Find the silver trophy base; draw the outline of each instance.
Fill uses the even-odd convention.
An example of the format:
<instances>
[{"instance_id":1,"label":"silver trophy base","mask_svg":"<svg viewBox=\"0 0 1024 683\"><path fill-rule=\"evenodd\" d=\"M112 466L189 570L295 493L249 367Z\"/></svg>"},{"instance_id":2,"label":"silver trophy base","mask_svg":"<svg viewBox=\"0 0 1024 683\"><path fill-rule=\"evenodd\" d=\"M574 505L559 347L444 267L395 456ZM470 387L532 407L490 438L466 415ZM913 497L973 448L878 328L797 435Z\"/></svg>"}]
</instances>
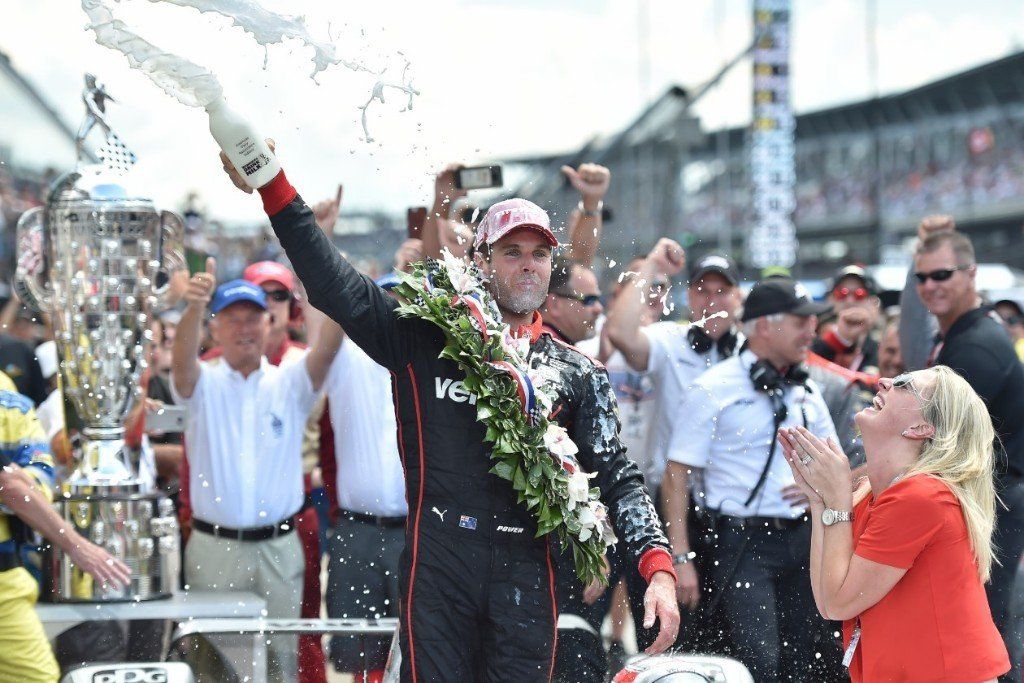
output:
<instances>
[{"instance_id":1,"label":"silver trophy base","mask_svg":"<svg viewBox=\"0 0 1024 683\"><path fill-rule=\"evenodd\" d=\"M82 484L72 494L66 486L64 494L55 504L62 517L70 522L84 537L102 547L126 564L131 572L130 585L123 587L104 586L78 568L62 550L51 546L46 554L47 582L46 598L52 602L97 603L164 599L170 597L176 588L179 565L179 529L171 500L161 492L146 493L124 492L117 486L92 485L89 493Z\"/></svg>"}]
</instances>

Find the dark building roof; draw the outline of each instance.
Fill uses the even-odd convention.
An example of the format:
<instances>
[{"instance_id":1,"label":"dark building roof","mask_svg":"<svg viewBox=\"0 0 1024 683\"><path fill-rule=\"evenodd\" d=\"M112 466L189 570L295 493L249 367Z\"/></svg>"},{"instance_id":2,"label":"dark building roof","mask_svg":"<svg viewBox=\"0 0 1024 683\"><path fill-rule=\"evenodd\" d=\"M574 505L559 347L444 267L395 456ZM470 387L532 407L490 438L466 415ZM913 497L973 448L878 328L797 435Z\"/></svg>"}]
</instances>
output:
<instances>
[{"instance_id":1,"label":"dark building roof","mask_svg":"<svg viewBox=\"0 0 1024 683\"><path fill-rule=\"evenodd\" d=\"M883 126L910 123L932 117L962 113L993 106L1024 104L1024 50L914 88L874 98L849 103L796 115L797 138L872 130ZM524 163L553 166L585 159L598 162L614 149L658 139L677 124L689 101L687 91L680 86L672 86L626 127L603 143L593 139L578 151L527 158L509 159L508 163ZM725 135L727 149L742 148L749 127L740 126L707 133L702 143L690 148L690 154L715 153L718 148L718 135Z\"/></svg>"}]
</instances>

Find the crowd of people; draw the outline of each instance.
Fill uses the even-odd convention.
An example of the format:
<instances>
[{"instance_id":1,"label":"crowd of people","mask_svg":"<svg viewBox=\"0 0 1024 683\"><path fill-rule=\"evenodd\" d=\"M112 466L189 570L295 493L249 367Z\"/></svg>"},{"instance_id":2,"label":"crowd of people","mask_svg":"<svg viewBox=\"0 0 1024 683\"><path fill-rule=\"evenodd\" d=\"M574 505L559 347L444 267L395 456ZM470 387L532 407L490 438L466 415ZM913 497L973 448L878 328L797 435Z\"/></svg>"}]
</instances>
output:
<instances>
[{"instance_id":1,"label":"crowd of people","mask_svg":"<svg viewBox=\"0 0 1024 683\"><path fill-rule=\"evenodd\" d=\"M995 127L967 129L960 121L946 130L902 131L880 143L869 132L836 141L821 139L798 143L795 162L797 169L794 222L799 226L858 224L881 220L908 224L930 212L987 214L1017 205L1024 188L1024 125L1012 118ZM750 201L745 184L736 181L746 160L737 154L721 170L704 174L705 182L688 191L684 200L684 219L687 229L701 235L713 235L718 230L742 224ZM712 170L719 159L694 162ZM886 148L879 163L877 144ZM981 135L984 146L975 147L974 139Z\"/></svg>"},{"instance_id":2,"label":"crowd of people","mask_svg":"<svg viewBox=\"0 0 1024 683\"><path fill-rule=\"evenodd\" d=\"M1012 589L1024 548L1024 314L1018 301L985 302L976 289L973 247L947 215L924 218L899 311L881 308L877 285L860 264L837 269L824 301L815 301L783 268L764 272L744 297L737 264L725 253L690 254L668 237L621 266L606 296L594 271L602 234L602 202L613 178L606 167L584 164L562 170L580 197L561 246L543 209L519 198L500 202L485 212L465 212L455 164L438 173L427 221L395 252L393 272L374 278L357 271L329 240L341 207L341 195L308 207L282 174L258 192L284 253L219 279L216 258L171 279L181 303L155 318L144 402L128 418L129 442L145 454L154 483L175 500L185 541L182 584L187 590L252 591L267 600L267 617L400 618L401 680L522 680L599 681L623 666L632 628L639 650L713 653L739 659L757 681L1016 681L1023 652L1012 636ZM606 580L583 585L556 543L534 538L538 523L492 469L474 394L455 362L438 356L447 343L438 328L397 314L399 273L445 252L479 268L512 335L527 341L529 366L554 378L558 400L550 418L567 428L607 507L619 541L605 557ZM26 315L15 301L3 312L0 365L14 383L0 392L0 407L28 426L1 451L4 501L10 512L57 543L104 580L121 581L126 569L82 538L68 538L42 498L73 458L46 321ZM26 647L0 649L0 670L18 671L22 680L47 680L90 656L81 649L40 647L41 629L27 626L35 590L27 581L13 517L0 517L0 595L21 612L0 612L0 630ZM366 682L382 680L391 640L270 636L272 679L324 682L328 665ZM173 403L188 411L183 434L147 430L144 411ZM672 306L671 288L685 287L685 307ZM252 191L226 160L225 169L237 187ZM610 647L601 632L610 619Z\"/></svg>"}]
</instances>

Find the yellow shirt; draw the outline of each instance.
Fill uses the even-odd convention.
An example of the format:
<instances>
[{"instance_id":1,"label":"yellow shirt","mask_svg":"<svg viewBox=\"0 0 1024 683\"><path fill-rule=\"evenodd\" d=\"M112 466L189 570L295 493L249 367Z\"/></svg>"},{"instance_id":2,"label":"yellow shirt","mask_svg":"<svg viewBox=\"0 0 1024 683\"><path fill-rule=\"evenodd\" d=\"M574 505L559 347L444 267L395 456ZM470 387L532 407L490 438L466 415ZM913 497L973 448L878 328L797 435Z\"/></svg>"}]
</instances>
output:
<instances>
[{"instance_id":1,"label":"yellow shirt","mask_svg":"<svg viewBox=\"0 0 1024 683\"><path fill-rule=\"evenodd\" d=\"M36 483L48 497L52 497L53 460L45 434L37 417L31 399L17 393L11 378L0 372L0 464L13 463L22 468ZM11 552L15 550L11 529L12 516L0 511L0 552Z\"/></svg>"}]
</instances>

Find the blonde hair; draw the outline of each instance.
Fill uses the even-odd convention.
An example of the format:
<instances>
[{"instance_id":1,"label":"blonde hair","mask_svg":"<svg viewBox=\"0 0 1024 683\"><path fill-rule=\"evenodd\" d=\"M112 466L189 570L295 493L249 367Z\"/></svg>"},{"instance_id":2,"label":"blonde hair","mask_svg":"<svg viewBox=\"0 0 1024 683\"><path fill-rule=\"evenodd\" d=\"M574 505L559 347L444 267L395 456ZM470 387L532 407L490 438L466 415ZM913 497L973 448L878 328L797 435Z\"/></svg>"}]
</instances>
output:
<instances>
[{"instance_id":1,"label":"blonde hair","mask_svg":"<svg viewBox=\"0 0 1024 683\"><path fill-rule=\"evenodd\" d=\"M994 558L992 539L995 521L996 497L993 480L995 432L986 406L967 381L946 366L931 367L934 382L929 395L922 403L922 417L935 428L934 436L926 442L917 460L903 477L924 474L940 480L948 486L959 501L980 578L984 583L989 579Z\"/></svg>"}]
</instances>

